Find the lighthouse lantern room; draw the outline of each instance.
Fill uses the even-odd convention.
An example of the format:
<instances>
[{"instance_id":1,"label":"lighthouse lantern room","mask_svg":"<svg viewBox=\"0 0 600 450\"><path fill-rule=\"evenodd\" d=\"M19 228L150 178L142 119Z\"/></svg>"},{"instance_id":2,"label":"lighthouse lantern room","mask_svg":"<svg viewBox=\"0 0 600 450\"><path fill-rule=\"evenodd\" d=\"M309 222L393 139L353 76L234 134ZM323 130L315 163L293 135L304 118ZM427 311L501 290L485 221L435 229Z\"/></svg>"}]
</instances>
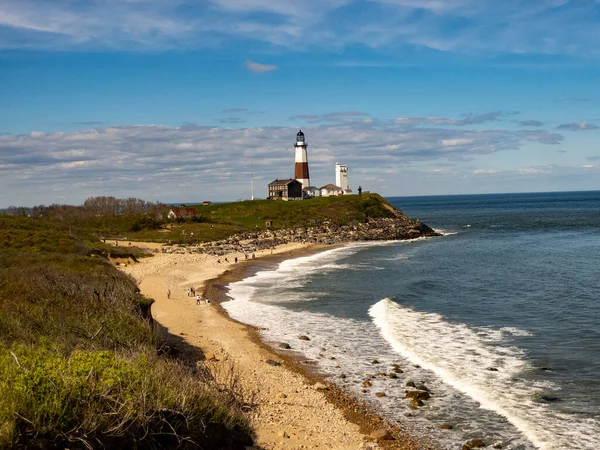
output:
<instances>
[{"instance_id":1,"label":"lighthouse lantern room","mask_svg":"<svg viewBox=\"0 0 600 450\"><path fill-rule=\"evenodd\" d=\"M310 187L309 174L308 162L307 155L307 142L306 144L304 133L300 130L297 134L295 146L295 179L302 183L302 187L306 188Z\"/></svg>"}]
</instances>

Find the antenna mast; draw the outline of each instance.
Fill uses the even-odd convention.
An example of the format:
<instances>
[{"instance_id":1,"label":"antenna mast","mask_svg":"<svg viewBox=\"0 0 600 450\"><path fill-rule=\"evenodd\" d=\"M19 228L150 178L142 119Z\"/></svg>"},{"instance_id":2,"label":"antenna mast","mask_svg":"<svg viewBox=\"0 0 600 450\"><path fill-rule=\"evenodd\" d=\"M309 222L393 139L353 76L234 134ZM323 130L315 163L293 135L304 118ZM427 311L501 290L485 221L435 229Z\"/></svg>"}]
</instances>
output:
<instances>
[{"instance_id":1,"label":"antenna mast","mask_svg":"<svg viewBox=\"0 0 600 450\"><path fill-rule=\"evenodd\" d=\"M254 200L254 184L253 179L252 164L251 166L251 200Z\"/></svg>"}]
</instances>

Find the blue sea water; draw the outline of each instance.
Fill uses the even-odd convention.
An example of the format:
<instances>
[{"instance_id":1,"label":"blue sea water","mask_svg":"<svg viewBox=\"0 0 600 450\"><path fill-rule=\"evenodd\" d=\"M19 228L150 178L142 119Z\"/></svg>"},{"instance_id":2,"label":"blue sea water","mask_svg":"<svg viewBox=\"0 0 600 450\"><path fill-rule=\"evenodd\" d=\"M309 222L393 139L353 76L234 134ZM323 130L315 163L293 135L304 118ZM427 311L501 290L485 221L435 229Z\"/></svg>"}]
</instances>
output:
<instances>
[{"instance_id":1,"label":"blue sea water","mask_svg":"<svg viewBox=\"0 0 600 450\"><path fill-rule=\"evenodd\" d=\"M522 449L600 449L600 192L513 194L389 198L393 205L443 233L442 237L400 242L355 243L307 257L289 260L230 286L231 301L224 304L232 318L264 328L263 337L268 343L289 342L297 356L392 420L407 425L416 433L432 437L445 448L457 448L468 439L481 438L489 448ZM411 409L403 394L407 380L426 383L433 395L422 408ZM395 380L378 374L392 372L392 364L399 364L403 371ZM372 387L365 389L361 383L373 374ZM439 429L444 422L453 426L452 430ZM312 340L298 340L303 333Z\"/></svg>"}]
</instances>

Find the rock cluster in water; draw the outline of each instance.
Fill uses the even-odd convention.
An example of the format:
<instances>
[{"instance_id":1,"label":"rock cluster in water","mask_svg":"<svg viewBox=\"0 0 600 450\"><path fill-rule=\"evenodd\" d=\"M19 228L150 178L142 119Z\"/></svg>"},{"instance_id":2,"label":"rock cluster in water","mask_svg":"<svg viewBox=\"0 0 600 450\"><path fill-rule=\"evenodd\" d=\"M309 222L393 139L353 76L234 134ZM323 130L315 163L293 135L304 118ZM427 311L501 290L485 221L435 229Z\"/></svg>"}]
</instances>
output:
<instances>
[{"instance_id":1,"label":"rock cluster in water","mask_svg":"<svg viewBox=\"0 0 600 450\"><path fill-rule=\"evenodd\" d=\"M329 224L312 227L305 227L270 230L266 230L254 233L246 233L232 236L226 239L187 247L175 246L166 246L162 248L162 253L203 253L221 256L231 253L240 252L250 255L258 250L267 250L282 244L295 243L330 244L359 241L390 240L403 240L440 235L424 223L401 217L403 218L385 218L371 219L366 222L339 226Z\"/></svg>"}]
</instances>

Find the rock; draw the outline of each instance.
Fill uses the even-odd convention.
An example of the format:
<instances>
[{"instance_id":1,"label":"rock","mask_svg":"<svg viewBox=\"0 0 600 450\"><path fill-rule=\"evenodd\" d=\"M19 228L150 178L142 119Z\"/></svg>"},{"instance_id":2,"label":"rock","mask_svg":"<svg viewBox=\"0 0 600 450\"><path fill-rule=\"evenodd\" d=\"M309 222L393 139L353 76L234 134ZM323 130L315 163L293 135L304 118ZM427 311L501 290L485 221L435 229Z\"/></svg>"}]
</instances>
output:
<instances>
[{"instance_id":1,"label":"rock","mask_svg":"<svg viewBox=\"0 0 600 450\"><path fill-rule=\"evenodd\" d=\"M419 407L424 405L423 401L422 401L418 399L412 399L409 406L414 409L418 408Z\"/></svg>"},{"instance_id":2,"label":"rock","mask_svg":"<svg viewBox=\"0 0 600 450\"><path fill-rule=\"evenodd\" d=\"M447 423L445 423L441 425L440 428L443 429L449 430L453 429L453 426Z\"/></svg>"},{"instance_id":3,"label":"rock","mask_svg":"<svg viewBox=\"0 0 600 450\"><path fill-rule=\"evenodd\" d=\"M372 385L370 381L366 380L364 381L363 381L362 385L364 386L362 387L370 388Z\"/></svg>"},{"instance_id":4,"label":"rock","mask_svg":"<svg viewBox=\"0 0 600 450\"><path fill-rule=\"evenodd\" d=\"M379 429L375 430L369 435L372 439L378 440L376 441L389 440L393 440L393 438L392 433L388 430L384 428Z\"/></svg>"},{"instance_id":5,"label":"rock","mask_svg":"<svg viewBox=\"0 0 600 450\"><path fill-rule=\"evenodd\" d=\"M340 373L339 378L344 379L346 378L346 375L345 374L341 374Z\"/></svg>"},{"instance_id":6,"label":"rock","mask_svg":"<svg viewBox=\"0 0 600 450\"><path fill-rule=\"evenodd\" d=\"M323 391L328 390L328 387L322 383L318 382L313 385L313 387L314 389Z\"/></svg>"},{"instance_id":7,"label":"rock","mask_svg":"<svg viewBox=\"0 0 600 450\"><path fill-rule=\"evenodd\" d=\"M211 352L206 352L204 355L205 360L208 361L220 361L221 359L221 357L215 353Z\"/></svg>"},{"instance_id":8,"label":"rock","mask_svg":"<svg viewBox=\"0 0 600 450\"><path fill-rule=\"evenodd\" d=\"M393 368L393 372L398 373L404 373L404 371L402 369L398 368Z\"/></svg>"},{"instance_id":9,"label":"rock","mask_svg":"<svg viewBox=\"0 0 600 450\"><path fill-rule=\"evenodd\" d=\"M268 359L267 358L266 363L269 364L273 366L281 366L281 363L270 359Z\"/></svg>"},{"instance_id":10,"label":"rock","mask_svg":"<svg viewBox=\"0 0 600 450\"><path fill-rule=\"evenodd\" d=\"M375 395L380 398L383 397L385 397L386 396L384 392L377 392Z\"/></svg>"},{"instance_id":11,"label":"rock","mask_svg":"<svg viewBox=\"0 0 600 450\"><path fill-rule=\"evenodd\" d=\"M286 431L282 430L278 432L277 436L280 438L286 439L290 438L289 434Z\"/></svg>"},{"instance_id":12,"label":"rock","mask_svg":"<svg viewBox=\"0 0 600 450\"><path fill-rule=\"evenodd\" d=\"M560 401L560 398L555 396L545 395L540 397L541 400L550 403L552 403Z\"/></svg>"},{"instance_id":13,"label":"rock","mask_svg":"<svg viewBox=\"0 0 600 450\"><path fill-rule=\"evenodd\" d=\"M430 392L429 388L427 387L422 383L416 385L416 389L424 391Z\"/></svg>"},{"instance_id":14,"label":"rock","mask_svg":"<svg viewBox=\"0 0 600 450\"><path fill-rule=\"evenodd\" d=\"M374 364L379 364L380 362L376 359L375 359L371 361L371 364L376 365Z\"/></svg>"},{"instance_id":15,"label":"rock","mask_svg":"<svg viewBox=\"0 0 600 450\"><path fill-rule=\"evenodd\" d=\"M387 376L385 372L379 372L378 375L382 377L383 377Z\"/></svg>"},{"instance_id":16,"label":"rock","mask_svg":"<svg viewBox=\"0 0 600 450\"><path fill-rule=\"evenodd\" d=\"M498 369L494 367L488 367L487 370L490 371L498 372Z\"/></svg>"},{"instance_id":17,"label":"rock","mask_svg":"<svg viewBox=\"0 0 600 450\"><path fill-rule=\"evenodd\" d=\"M474 448L480 448L485 447L485 443L480 439L473 439L469 441L468 441L463 445L462 450L470 450Z\"/></svg>"},{"instance_id":18,"label":"rock","mask_svg":"<svg viewBox=\"0 0 600 450\"><path fill-rule=\"evenodd\" d=\"M281 400L287 398L287 396L286 394L282 392L278 392L275 397L277 400Z\"/></svg>"},{"instance_id":19,"label":"rock","mask_svg":"<svg viewBox=\"0 0 600 450\"><path fill-rule=\"evenodd\" d=\"M309 337L305 335L302 335L298 337L300 338L298 339L306 341L310 341L310 338Z\"/></svg>"},{"instance_id":20,"label":"rock","mask_svg":"<svg viewBox=\"0 0 600 450\"><path fill-rule=\"evenodd\" d=\"M283 342L279 344L279 347L283 349L291 349L291 346L287 343Z\"/></svg>"},{"instance_id":21,"label":"rock","mask_svg":"<svg viewBox=\"0 0 600 450\"><path fill-rule=\"evenodd\" d=\"M414 391L410 391L406 392L405 398L409 398L419 400L427 400L430 398L430 394L428 391L416 390Z\"/></svg>"},{"instance_id":22,"label":"rock","mask_svg":"<svg viewBox=\"0 0 600 450\"><path fill-rule=\"evenodd\" d=\"M411 380L410 380L406 383L406 387L411 387L415 388L416 387L415 383Z\"/></svg>"},{"instance_id":23,"label":"rock","mask_svg":"<svg viewBox=\"0 0 600 450\"><path fill-rule=\"evenodd\" d=\"M396 369L400 368L399 364L392 364L392 366L395 370Z\"/></svg>"},{"instance_id":24,"label":"rock","mask_svg":"<svg viewBox=\"0 0 600 450\"><path fill-rule=\"evenodd\" d=\"M393 379L395 379L399 377L395 374L397 373L390 373L388 376L388 378Z\"/></svg>"}]
</instances>

